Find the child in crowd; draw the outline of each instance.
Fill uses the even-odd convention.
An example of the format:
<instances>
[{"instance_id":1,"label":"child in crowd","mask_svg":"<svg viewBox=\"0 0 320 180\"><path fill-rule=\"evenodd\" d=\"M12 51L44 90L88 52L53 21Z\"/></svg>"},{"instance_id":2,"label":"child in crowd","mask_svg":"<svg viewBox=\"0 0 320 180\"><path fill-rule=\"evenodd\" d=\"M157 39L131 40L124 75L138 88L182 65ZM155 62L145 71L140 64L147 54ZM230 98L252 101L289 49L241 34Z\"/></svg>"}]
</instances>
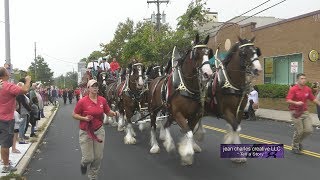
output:
<instances>
[{"instance_id":1,"label":"child in crowd","mask_svg":"<svg viewBox=\"0 0 320 180\"><path fill-rule=\"evenodd\" d=\"M14 113L15 122L14 129L14 133L13 142L12 149L12 153L19 153L17 154L22 153L17 149L16 148L16 143L18 139L19 130L20 124L23 120L20 116L20 114L18 112L19 107L19 103L17 101L16 104L16 111Z\"/></svg>"}]
</instances>

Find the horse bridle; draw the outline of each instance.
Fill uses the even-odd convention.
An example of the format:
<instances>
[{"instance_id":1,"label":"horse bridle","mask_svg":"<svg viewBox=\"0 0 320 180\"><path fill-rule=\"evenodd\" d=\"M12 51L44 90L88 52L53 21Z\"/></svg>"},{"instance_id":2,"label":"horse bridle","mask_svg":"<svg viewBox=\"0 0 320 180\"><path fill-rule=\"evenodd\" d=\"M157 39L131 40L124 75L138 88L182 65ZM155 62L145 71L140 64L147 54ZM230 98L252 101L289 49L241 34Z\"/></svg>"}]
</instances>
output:
<instances>
[{"instance_id":1,"label":"horse bridle","mask_svg":"<svg viewBox=\"0 0 320 180\"><path fill-rule=\"evenodd\" d=\"M259 48L255 48L255 50L252 50L254 54L254 55L258 55L256 57L252 57L250 60L250 64L247 64L247 66L244 59L244 57L245 59L244 54L245 56L244 47L250 46L255 47L254 44L255 43L247 43L245 44L239 46L240 55L239 53L241 63L245 65L243 66L246 70L246 73L251 74L248 70L248 67L252 65L254 61L256 61L260 59L257 57L261 56L258 54L261 54L257 52L257 49Z\"/></svg>"},{"instance_id":2,"label":"horse bridle","mask_svg":"<svg viewBox=\"0 0 320 180\"><path fill-rule=\"evenodd\" d=\"M190 78L199 77L200 77L201 71L202 66L209 64L209 59L203 62L203 58L202 60L202 64L198 67L194 67L196 68L196 74L191 76L187 76L182 73L182 71L178 70L178 71L182 84L181 83L178 89L187 91L188 92L191 94L195 94L200 92L201 91L193 90L189 90L189 89L183 82L183 81L182 77L192 79ZM205 54L202 56L206 56L208 57L209 53L209 49L207 45L195 45L192 49L190 56L191 56L190 58L194 63L195 61L195 52L197 48L205 48ZM199 78L197 79L200 80ZM200 86L199 87L200 89Z\"/></svg>"},{"instance_id":3,"label":"horse bridle","mask_svg":"<svg viewBox=\"0 0 320 180\"><path fill-rule=\"evenodd\" d=\"M138 66L138 71L141 70L141 74L139 74L137 75L138 79L140 77L144 78L143 77L142 69L143 67L142 68L143 64L141 63L136 63L132 65L132 67L131 71L130 76L133 76L134 67L137 66ZM131 80L130 82L132 82Z\"/></svg>"}]
</instances>

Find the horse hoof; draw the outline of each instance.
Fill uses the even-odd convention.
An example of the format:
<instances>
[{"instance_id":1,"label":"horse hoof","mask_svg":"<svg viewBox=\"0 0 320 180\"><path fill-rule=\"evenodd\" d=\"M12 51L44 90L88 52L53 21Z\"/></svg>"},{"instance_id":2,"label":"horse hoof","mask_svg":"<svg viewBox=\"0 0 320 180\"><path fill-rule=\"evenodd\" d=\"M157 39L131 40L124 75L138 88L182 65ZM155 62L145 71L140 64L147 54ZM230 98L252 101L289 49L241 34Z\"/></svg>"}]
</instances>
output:
<instances>
[{"instance_id":1,"label":"horse hoof","mask_svg":"<svg viewBox=\"0 0 320 180\"><path fill-rule=\"evenodd\" d=\"M119 127L118 125L118 131L120 132L124 131L124 127Z\"/></svg>"},{"instance_id":2,"label":"horse hoof","mask_svg":"<svg viewBox=\"0 0 320 180\"><path fill-rule=\"evenodd\" d=\"M175 146L174 146L173 142L167 141L166 140L163 144L167 152L169 153L175 150Z\"/></svg>"},{"instance_id":3,"label":"horse hoof","mask_svg":"<svg viewBox=\"0 0 320 180\"><path fill-rule=\"evenodd\" d=\"M246 163L247 161L247 159L245 158L231 158L231 161L235 163Z\"/></svg>"},{"instance_id":4,"label":"horse hoof","mask_svg":"<svg viewBox=\"0 0 320 180\"><path fill-rule=\"evenodd\" d=\"M150 150L150 153L153 154L160 153L160 149L158 145L154 145Z\"/></svg>"},{"instance_id":5,"label":"horse hoof","mask_svg":"<svg viewBox=\"0 0 320 180\"><path fill-rule=\"evenodd\" d=\"M184 166L189 166L193 164L193 155L192 154L188 154L185 156L181 157L181 165Z\"/></svg>"},{"instance_id":6,"label":"horse hoof","mask_svg":"<svg viewBox=\"0 0 320 180\"><path fill-rule=\"evenodd\" d=\"M195 143L193 143L193 148L195 153L199 153L203 151L202 150L199 145L198 145Z\"/></svg>"},{"instance_id":7,"label":"horse hoof","mask_svg":"<svg viewBox=\"0 0 320 180\"><path fill-rule=\"evenodd\" d=\"M124 144L129 144L133 145L136 144L136 139L133 137L125 136L124 139Z\"/></svg>"}]
</instances>

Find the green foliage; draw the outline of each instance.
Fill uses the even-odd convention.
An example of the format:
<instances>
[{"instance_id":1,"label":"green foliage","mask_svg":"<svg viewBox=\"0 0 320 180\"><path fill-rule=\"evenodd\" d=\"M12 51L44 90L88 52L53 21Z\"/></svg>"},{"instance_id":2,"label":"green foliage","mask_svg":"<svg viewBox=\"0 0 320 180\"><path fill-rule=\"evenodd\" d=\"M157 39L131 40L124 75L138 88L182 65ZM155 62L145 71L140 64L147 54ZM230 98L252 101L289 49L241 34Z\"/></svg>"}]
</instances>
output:
<instances>
[{"instance_id":1,"label":"green foliage","mask_svg":"<svg viewBox=\"0 0 320 180\"><path fill-rule=\"evenodd\" d=\"M26 178L21 176L22 175L11 173L8 174L8 175L0 177L0 180L13 180L11 179L18 180L26 180Z\"/></svg>"},{"instance_id":2,"label":"green foliage","mask_svg":"<svg viewBox=\"0 0 320 180\"><path fill-rule=\"evenodd\" d=\"M264 98L284 98L288 95L287 94L290 87L289 85L271 84L259 84L261 85L257 85L257 86L259 90L259 97Z\"/></svg>"},{"instance_id":3,"label":"green foliage","mask_svg":"<svg viewBox=\"0 0 320 180\"><path fill-rule=\"evenodd\" d=\"M67 72L65 76L64 75L58 76L60 77L55 78L54 83L55 81L55 87L56 85L59 89L66 88L71 88L73 89L77 87L78 85L78 76L77 72Z\"/></svg>"},{"instance_id":4,"label":"green foliage","mask_svg":"<svg viewBox=\"0 0 320 180\"><path fill-rule=\"evenodd\" d=\"M106 54L106 55L110 55L113 57L118 57L118 60L121 56L122 58L123 50L123 46L132 38L134 31L134 22L128 18L127 18L125 22L121 22L119 23L115 32L113 40L106 44L101 44L101 46Z\"/></svg>"},{"instance_id":5,"label":"green foliage","mask_svg":"<svg viewBox=\"0 0 320 180\"><path fill-rule=\"evenodd\" d=\"M178 30L183 30L189 33L190 36L194 36L195 34L195 29L197 26L201 26L209 21L205 18L206 13L207 15L208 10L205 8L206 2L205 0L194 0L196 1L191 1L185 13L179 17L178 18L178 25L177 23Z\"/></svg>"},{"instance_id":6,"label":"green foliage","mask_svg":"<svg viewBox=\"0 0 320 180\"><path fill-rule=\"evenodd\" d=\"M35 62L32 62L28 69L28 74L31 75L33 83L34 82L41 81L45 86L54 84L53 83L53 73L46 62L42 56L37 56L36 60L36 64Z\"/></svg>"},{"instance_id":7,"label":"green foliage","mask_svg":"<svg viewBox=\"0 0 320 180\"><path fill-rule=\"evenodd\" d=\"M208 22L205 15L207 11L205 7L207 1L203 0L195 0L190 2L185 13L178 18L177 30L173 30L168 24L163 24L158 32L155 25L150 22L145 21L136 23L136 24L131 20L128 17L125 22L120 22L114 34L114 38L110 42L105 44L101 43L100 46L104 55L109 55L112 57L116 57L122 66L127 64L130 60L134 58L145 64L155 63L164 64L171 58L171 54L174 46L176 45L182 56L189 48L190 50L191 42L195 36L196 32L196 28ZM90 57L80 60L87 62Z\"/></svg>"},{"instance_id":8,"label":"green foliage","mask_svg":"<svg viewBox=\"0 0 320 180\"><path fill-rule=\"evenodd\" d=\"M86 58L86 62L89 63L87 61L97 60L102 57L104 56L101 51L94 51L88 56L90 57Z\"/></svg>"}]
</instances>

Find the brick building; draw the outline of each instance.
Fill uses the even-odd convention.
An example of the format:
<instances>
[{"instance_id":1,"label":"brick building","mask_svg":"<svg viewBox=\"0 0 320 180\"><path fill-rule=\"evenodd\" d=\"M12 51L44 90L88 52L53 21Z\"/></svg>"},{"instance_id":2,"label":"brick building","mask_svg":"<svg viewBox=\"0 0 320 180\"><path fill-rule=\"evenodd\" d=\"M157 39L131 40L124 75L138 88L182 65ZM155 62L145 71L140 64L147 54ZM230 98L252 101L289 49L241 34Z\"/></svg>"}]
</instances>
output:
<instances>
[{"instance_id":1,"label":"brick building","mask_svg":"<svg viewBox=\"0 0 320 180\"><path fill-rule=\"evenodd\" d=\"M252 17L254 18L238 17L243 19L236 19L229 23L222 24L218 22L214 22L210 31L209 47L215 50L221 42L221 56L225 56L224 45L226 39L230 39L232 44L238 41L238 36L249 39L256 36L255 45L261 49L262 53L260 60L263 67L263 72L257 81L257 84L265 83L282 84L292 84L294 81L294 75L291 71L292 62L298 65L297 72L298 73L302 72L306 74L310 82L320 81L320 62L319 58L320 48L320 10L288 19L283 20L270 17ZM312 50L313 54L310 61L309 55Z\"/></svg>"}]
</instances>

